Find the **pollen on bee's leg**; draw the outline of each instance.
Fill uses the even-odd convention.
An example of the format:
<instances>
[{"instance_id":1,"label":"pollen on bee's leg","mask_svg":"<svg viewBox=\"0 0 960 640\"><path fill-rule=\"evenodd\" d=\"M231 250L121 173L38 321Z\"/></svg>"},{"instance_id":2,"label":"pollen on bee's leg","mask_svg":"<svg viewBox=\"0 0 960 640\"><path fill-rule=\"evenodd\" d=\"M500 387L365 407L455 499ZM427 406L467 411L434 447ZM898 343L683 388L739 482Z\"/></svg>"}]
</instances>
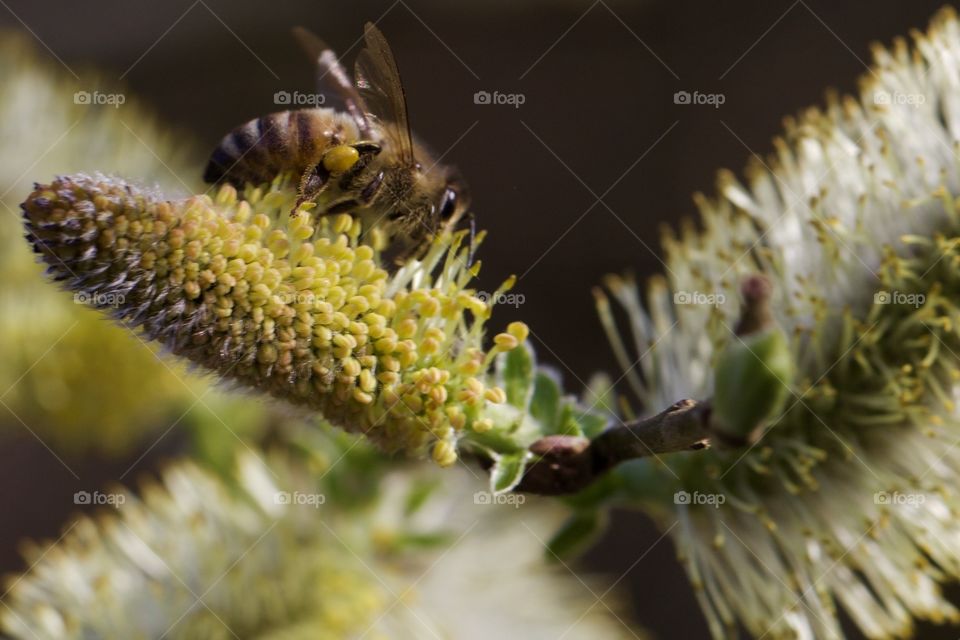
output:
<instances>
[{"instance_id":1,"label":"pollen on bee's leg","mask_svg":"<svg viewBox=\"0 0 960 640\"><path fill-rule=\"evenodd\" d=\"M324 155L322 163L325 169L332 173L342 173L348 171L359 161L360 155L359 151L354 147L347 145L339 145L332 148Z\"/></svg>"}]
</instances>

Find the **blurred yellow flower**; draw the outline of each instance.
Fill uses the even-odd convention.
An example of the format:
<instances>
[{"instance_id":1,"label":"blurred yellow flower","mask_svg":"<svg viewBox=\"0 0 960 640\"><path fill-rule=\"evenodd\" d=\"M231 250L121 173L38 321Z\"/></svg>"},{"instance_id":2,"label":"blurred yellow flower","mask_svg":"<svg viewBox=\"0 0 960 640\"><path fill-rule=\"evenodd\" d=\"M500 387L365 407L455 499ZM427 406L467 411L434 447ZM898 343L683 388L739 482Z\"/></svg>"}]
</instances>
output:
<instances>
[{"instance_id":1,"label":"blurred yellow flower","mask_svg":"<svg viewBox=\"0 0 960 640\"><path fill-rule=\"evenodd\" d=\"M41 271L23 240L17 205L35 175L94 167L108 171L122 170L172 188L186 189L180 181L199 172L186 161L190 146L174 140L171 132L158 126L147 111L130 98L120 108L85 103L82 92L92 89L37 55L27 37L19 33L3 33L0 42L0 157L0 354L0 422L8 433L26 436L28 429L59 453L78 453L89 450L122 453L152 430L168 428L208 386L171 359L161 361L154 346L148 346L126 329L112 325L85 307L83 299L42 284Z\"/></svg>"},{"instance_id":2,"label":"blurred yellow flower","mask_svg":"<svg viewBox=\"0 0 960 640\"><path fill-rule=\"evenodd\" d=\"M606 594L601 605L591 595L593 578L574 578L566 569L542 563L542 541L557 516L548 504L526 504L521 495L511 504L493 504L464 470L428 473L383 473L367 459L362 470L375 496L368 500L351 492L357 470L348 464L321 463L311 471L294 459L276 454L268 459L253 451L245 453L229 482L185 461L168 468L160 483L146 486L140 498L122 491L101 495L115 509L94 519L83 517L53 546L30 545L26 554L32 570L12 582L0 619L3 630L17 639L46 640L93 638L247 639L441 638L640 638L618 616L617 595ZM505 525L522 508L525 527ZM329 452L336 462L351 454L352 448Z\"/></svg>"}]
</instances>

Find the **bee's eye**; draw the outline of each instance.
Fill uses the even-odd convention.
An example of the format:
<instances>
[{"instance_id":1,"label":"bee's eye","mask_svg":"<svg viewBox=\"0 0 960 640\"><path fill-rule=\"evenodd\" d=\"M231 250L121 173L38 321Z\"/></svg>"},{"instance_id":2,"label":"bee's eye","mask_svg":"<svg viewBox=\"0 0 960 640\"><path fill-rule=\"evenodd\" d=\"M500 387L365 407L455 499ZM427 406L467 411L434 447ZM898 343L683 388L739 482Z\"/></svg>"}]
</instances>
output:
<instances>
[{"instance_id":1,"label":"bee's eye","mask_svg":"<svg viewBox=\"0 0 960 640\"><path fill-rule=\"evenodd\" d=\"M445 220L449 219L455 212L457 204L457 192L453 188L447 187L444 192L439 205L439 215L440 219Z\"/></svg>"}]
</instances>

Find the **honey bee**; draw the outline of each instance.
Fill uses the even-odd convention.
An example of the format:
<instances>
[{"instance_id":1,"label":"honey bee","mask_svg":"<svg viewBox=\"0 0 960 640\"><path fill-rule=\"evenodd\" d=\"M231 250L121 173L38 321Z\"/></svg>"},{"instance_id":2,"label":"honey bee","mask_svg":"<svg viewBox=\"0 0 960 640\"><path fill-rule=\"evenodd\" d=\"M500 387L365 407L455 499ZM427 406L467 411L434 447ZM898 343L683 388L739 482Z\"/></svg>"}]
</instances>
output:
<instances>
[{"instance_id":1,"label":"honey bee","mask_svg":"<svg viewBox=\"0 0 960 640\"><path fill-rule=\"evenodd\" d=\"M333 51L314 34L298 26L293 34L316 65L318 92L336 105L275 112L249 121L228 133L213 152L203 176L207 183L227 182L238 186L268 182L285 171L301 176L294 213L304 202L316 202L320 215L348 212L378 221L386 219L393 237L400 239L403 248L397 259L400 263L420 250L438 231L455 229L468 207L465 187L455 170L438 164L430 153L414 139L409 126L406 99L395 58L383 34L370 22L364 29L365 48L357 56L353 82Z\"/></svg>"}]
</instances>

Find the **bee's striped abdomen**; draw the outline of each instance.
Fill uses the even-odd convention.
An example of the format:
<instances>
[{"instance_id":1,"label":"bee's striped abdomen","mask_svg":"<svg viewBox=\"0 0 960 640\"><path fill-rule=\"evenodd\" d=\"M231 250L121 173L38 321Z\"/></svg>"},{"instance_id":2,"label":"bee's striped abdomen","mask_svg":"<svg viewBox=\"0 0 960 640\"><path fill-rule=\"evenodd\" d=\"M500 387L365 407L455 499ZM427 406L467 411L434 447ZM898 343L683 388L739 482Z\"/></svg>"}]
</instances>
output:
<instances>
[{"instance_id":1,"label":"bee's striped abdomen","mask_svg":"<svg viewBox=\"0 0 960 640\"><path fill-rule=\"evenodd\" d=\"M345 131L341 116L328 109L304 109L272 113L252 120L236 128L225 136L212 154L204 174L204 180L209 183L228 182L240 186L246 183L256 184L270 181L278 174L287 171L297 174L302 173L310 163L318 161L323 151L333 145L341 142L349 133Z\"/></svg>"}]
</instances>

